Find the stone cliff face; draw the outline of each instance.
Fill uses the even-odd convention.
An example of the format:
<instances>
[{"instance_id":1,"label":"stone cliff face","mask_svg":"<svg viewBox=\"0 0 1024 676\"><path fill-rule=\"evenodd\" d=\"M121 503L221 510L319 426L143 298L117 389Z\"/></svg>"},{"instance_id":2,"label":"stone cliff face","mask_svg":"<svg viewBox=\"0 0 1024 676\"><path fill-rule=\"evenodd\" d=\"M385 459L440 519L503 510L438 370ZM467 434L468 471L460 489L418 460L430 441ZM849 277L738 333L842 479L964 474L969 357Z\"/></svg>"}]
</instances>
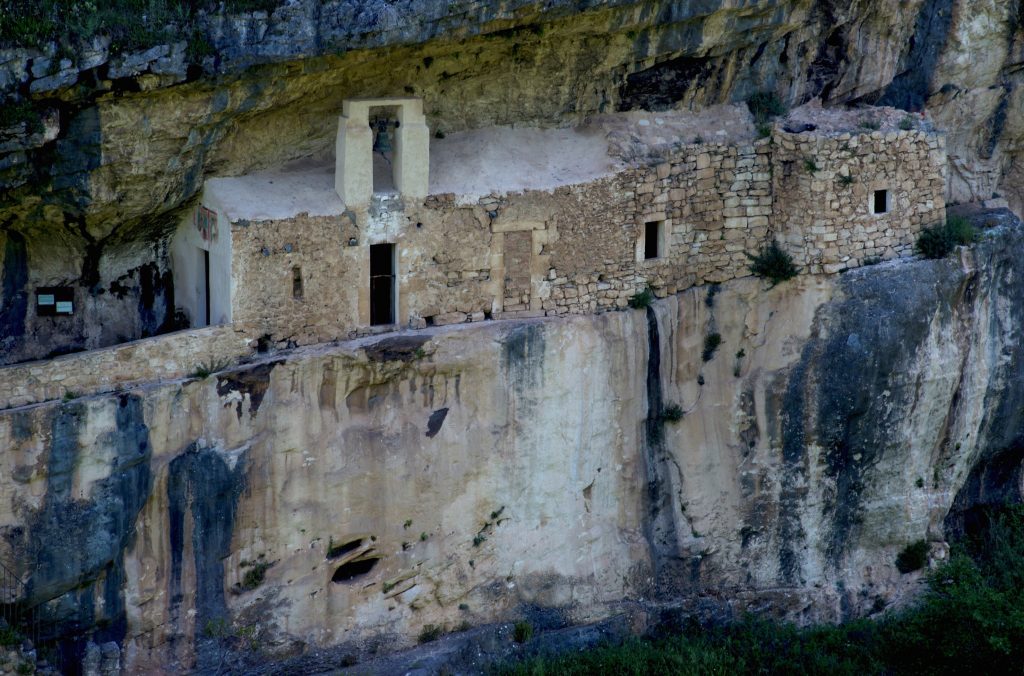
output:
<instances>
[{"instance_id":1,"label":"stone cliff face","mask_svg":"<svg viewBox=\"0 0 1024 676\"><path fill-rule=\"evenodd\" d=\"M237 174L331 153L341 101L349 97L412 94L425 97L430 128L442 132L494 124L566 124L603 110L703 105L745 99L756 91L773 90L791 105L819 96L828 104L882 101L916 111L925 108L950 135L951 200L986 199L998 190L1020 211L1020 143L1024 135L1019 94L1021 28L1016 4L994 0L833 1L709 2L604 0L585 3L469 0L449 4L417 0L358 2L293 0L271 13L204 17L199 24L214 53L189 58L185 41L132 54L111 54L105 41L70 47L73 55L14 49L0 50L0 86L9 106L22 101L10 128L0 131L0 267L3 279L0 320L5 346L48 339L25 321L26 289L36 286L75 286L83 296L79 305L98 321L90 326L72 320L60 327L68 351L109 344L177 328L166 241L183 206L189 204L207 176Z\"/></svg>"},{"instance_id":2,"label":"stone cliff face","mask_svg":"<svg viewBox=\"0 0 1024 676\"><path fill-rule=\"evenodd\" d=\"M87 639L122 641L128 667L141 671L216 667L224 657L220 642L238 632L257 633L261 659L337 644L352 655L409 645L427 625L456 628L525 616L541 627L588 621L634 607L657 614L670 609L722 618L750 608L802 620L831 620L873 613L900 601L918 577L895 570L896 553L922 537L942 557L947 534L969 525L975 507L1022 497L1019 470L1022 399L1020 326L1024 318L1019 264L1024 238L1019 227L1002 226L974 248L948 260L892 262L833 277L802 277L770 289L754 278L692 290L639 310L570 319L506 322L410 333L284 353L210 377L1 412L3 556L28 577L31 599L71 648ZM716 351L704 350L711 332L722 337Z\"/></svg>"}]
</instances>

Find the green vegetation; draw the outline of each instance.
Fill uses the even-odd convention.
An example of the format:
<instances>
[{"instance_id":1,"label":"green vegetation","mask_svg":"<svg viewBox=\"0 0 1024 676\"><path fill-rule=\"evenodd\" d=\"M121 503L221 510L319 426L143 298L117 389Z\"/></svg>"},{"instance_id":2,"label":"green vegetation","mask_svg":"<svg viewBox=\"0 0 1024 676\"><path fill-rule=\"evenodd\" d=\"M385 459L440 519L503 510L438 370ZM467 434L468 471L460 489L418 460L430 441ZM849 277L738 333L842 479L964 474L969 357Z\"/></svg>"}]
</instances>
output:
<instances>
[{"instance_id":1,"label":"green vegetation","mask_svg":"<svg viewBox=\"0 0 1024 676\"><path fill-rule=\"evenodd\" d=\"M840 186L847 187L853 184L856 180L854 176L847 174L841 174L837 176L837 180Z\"/></svg>"},{"instance_id":2,"label":"green vegetation","mask_svg":"<svg viewBox=\"0 0 1024 676\"><path fill-rule=\"evenodd\" d=\"M513 631L513 640L517 643L525 643L533 636L533 627L528 621L517 621L514 626Z\"/></svg>"},{"instance_id":3,"label":"green vegetation","mask_svg":"<svg viewBox=\"0 0 1024 676\"><path fill-rule=\"evenodd\" d=\"M685 412L679 404L671 403L664 406L660 416L663 421L670 422L677 422L683 419Z\"/></svg>"},{"instance_id":4,"label":"green vegetation","mask_svg":"<svg viewBox=\"0 0 1024 676\"><path fill-rule=\"evenodd\" d=\"M222 5L227 15L250 11L272 11L283 0L0 0L0 46L40 47L54 41L65 47L100 36L110 37L113 52L142 49L193 34L199 10L216 13ZM201 56L207 48L190 40L189 57Z\"/></svg>"},{"instance_id":5,"label":"green vegetation","mask_svg":"<svg viewBox=\"0 0 1024 676\"><path fill-rule=\"evenodd\" d=\"M245 590L252 590L257 588L264 582L267 570L274 565L273 563L260 560L261 561L242 561L239 565L243 568L248 568L245 573L240 587Z\"/></svg>"},{"instance_id":6,"label":"green vegetation","mask_svg":"<svg viewBox=\"0 0 1024 676\"><path fill-rule=\"evenodd\" d=\"M1015 506L985 515L989 525L985 532L954 547L950 560L927 576L927 588L916 606L877 621L859 620L836 626L802 628L749 617L733 625L703 631L696 623L670 635L635 640L559 657L543 657L505 668L503 673L539 676L551 674L820 674L830 676L873 674L915 674L1020 673L1024 658L1024 537L1024 506Z\"/></svg>"},{"instance_id":7,"label":"green vegetation","mask_svg":"<svg viewBox=\"0 0 1024 676\"><path fill-rule=\"evenodd\" d=\"M924 568L928 562L929 547L928 542L922 539L907 545L898 555L896 561L896 567L901 573L906 574Z\"/></svg>"},{"instance_id":8,"label":"green vegetation","mask_svg":"<svg viewBox=\"0 0 1024 676\"><path fill-rule=\"evenodd\" d=\"M188 377L202 380L207 378L213 374L222 371L227 368L231 364L230 360L213 360L206 362L201 362Z\"/></svg>"},{"instance_id":9,"label":"green vegetation","mask_svg":"<svg viewBox=\"0 0 1024 676\"><path fill-rule=\"evenodd\" d=\"M713 358L715 353L722 342L722 338L720 334L715 332L709 334L705 337L703 350L702 353L702 359L704 362L708 362Z\"/></svg>"},{"instance_id":10,"label":"green vegetation","mask_svg":"<svg viewBox=\"0 0 1024 676\"><path fill-rule=\"evenodd\" d=\"M7 103L0 107L0 130L4 130L19 126L24 124L27 132L34 134L43 132L44 127L40 113L27 101Z\"/></svg>"},{"instance_id":11,"label":"green vegetation","mask_svg":"<svg viewBox=\"0 0 1024 676\"><path fill-rule=\"evenodd\" d=\"M908 131L914 128L915 124L914 120L911 116L907 115L902 118L899 123L898 126L900 130Z\"/></svg>"},{"instance_id":12,"label":"green vegetation","mask_svg":"<svg viewBox=\"0 0 1024 676\"><path fill-rule=\"evenodd\" d=\"M976 238L976 234L971 224L966 218L958 216L951 216L944 224L924 228L919 235L916 245L917 250L927 258L932 259L945 258L956 246L972 243Z\"/></svg>"},{"instance_id":13,"label":"green vegetation","mask_svg":"<svg viewBox=\"0 0 1024 676\"><path fill-rule=\"evenodd\" d=\"M645 308L651 305L655 298L653 291L649 287L634 295L628 300L629 307L636 309Z\"/></svg>"},{"instance_id":14,"label":"green vegetation","mask_svg":"<svg viewBox=\"0 0 1024 676\"><path fill-rule=\"evenodd\" d=\"M420 643L425 643L434 641L441 637L443 633L443 628L437 625L431 624L426 624L420 632L418 639Z\"/></svg>"},{"instance_id":15,"label":"green vegetation","mask_svg":"<svg viewBox=\"0 0 1024 676\"><path fill-rule=\"evenodd\" d=\"M760 125L767 124L773 119L779 116L784 115L788 112L787 108L774 92L760 92L751 96L747 101L748 108L753 116L756 123L760 131ZM770 123L768 129L770 134Z\"/></svg>"},{"instance_id":16,"label":"green vegetation","mask_svg":"<svg viewBox=\"0 0 1024 676\"><path fill-rule=\"evenodd\" d=\"M870 131L878 131L881 127L881 121L875 117L868 116L861 118L859 124L860 128Z\"/></svg>"},{"instance_id":17,"label":"green vegetation","mask_svg":"<svg viewBox=\"0 0 1024 676\"><path fill-rule=\"evenodd\" d=\"M806 158L803 163L804 170L810 173L815 173L820 170L813 158Z\"/></svg>"},{"instance_id":18,"label":"green vegetation","mask_svg":"<svg viewBox=\"0 0 1024 676\"><path fill-rule=\"evenodd\" d=\"M770 280L772 287L797 275L799 270L793 261L792 257L779 246L777 241L773 239L768 246L763 249L756 255L746 254L751 261L750 269L752 273Z\"/></svg>"}]
</instances>

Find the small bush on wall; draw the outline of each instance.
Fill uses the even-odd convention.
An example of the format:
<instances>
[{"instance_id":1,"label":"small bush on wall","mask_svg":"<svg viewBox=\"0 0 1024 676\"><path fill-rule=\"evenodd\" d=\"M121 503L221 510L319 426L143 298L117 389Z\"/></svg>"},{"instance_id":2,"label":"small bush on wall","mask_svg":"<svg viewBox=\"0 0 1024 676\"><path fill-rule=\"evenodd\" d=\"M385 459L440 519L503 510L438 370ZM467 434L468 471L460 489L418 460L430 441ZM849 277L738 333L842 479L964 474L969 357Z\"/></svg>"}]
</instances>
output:
<instances>
[{"instance_id":1,"label":"small bush on wall","mask_svg":"<svg viewBox=\"0 0 1024 676\"><path fill-rule=\"evenodd\" d=\"M753 274L770 280L772 287L781 282L789 279L797 275L799 271L791 256L780 247L777 240L773 239L770 244L755 255L746 254L751 261L750 269Z\"/></svg>"}]
</instances>

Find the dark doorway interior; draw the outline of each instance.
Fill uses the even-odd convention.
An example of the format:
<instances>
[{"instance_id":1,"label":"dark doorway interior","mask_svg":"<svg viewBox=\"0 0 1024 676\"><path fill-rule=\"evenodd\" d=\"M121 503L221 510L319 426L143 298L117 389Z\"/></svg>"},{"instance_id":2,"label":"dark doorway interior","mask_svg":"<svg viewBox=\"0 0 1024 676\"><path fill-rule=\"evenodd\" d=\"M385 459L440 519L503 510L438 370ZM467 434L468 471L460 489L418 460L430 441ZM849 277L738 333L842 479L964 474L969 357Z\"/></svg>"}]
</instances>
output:
<instances>
[{"instance_id":1,"label":"dark doorway interior","mask_svg":"<svg viewBox=\"0 0 1024 676\"><path fill-rule=\"evenodd\" d=\"M203 326L209 326L211 323L211 303L210 280L210 258L208 250L203 250L204 290L204 321Z\"/></svg>"},{"instance_id":2,"label":"dark doorway interior","mask_svg":"<svg viewBox=\"0 0 1024 676\"><path fill-rule=\"evenodd\" d=\"M394 244L378 244L370 246L370 325L387 325L395 323L395 251Z\"/></svg>"}]
</instances>

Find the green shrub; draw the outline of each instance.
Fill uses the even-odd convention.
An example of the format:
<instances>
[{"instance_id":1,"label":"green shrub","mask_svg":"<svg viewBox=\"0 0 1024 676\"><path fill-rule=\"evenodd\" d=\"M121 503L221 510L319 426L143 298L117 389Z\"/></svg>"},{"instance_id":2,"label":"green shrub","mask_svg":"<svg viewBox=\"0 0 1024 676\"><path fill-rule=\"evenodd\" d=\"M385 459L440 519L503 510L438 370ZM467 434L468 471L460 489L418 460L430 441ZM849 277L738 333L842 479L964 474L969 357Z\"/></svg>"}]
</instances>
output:
<instances>
[{"instance_id":1,"label":"green shrub","mask_svg":"<svg viewBox=\"0 0 1024 676\"><path fill-rule=\"evenodd\" d=\"M976 233L967 218L952 216L943 224L924 228L919 235L916 244L917 249L925 258L936 259L946 257L956 246L972 243L976 238Z\"/></svg>"},{"instance_id":2,"label":"green shrub","mask_svg":"<svg viewBox=\"0 0 1024 676\"><path fill-rule=\"evenodd\" d=\"M914 571L919 570L927 565L928 560L929 548L928 542L922 539L907 545L898 555L896 561L897 569L904 574Z\"/></svg>"},{"instance_id":3,"label":"green shrub","mask_svg":"<svg viewBox=\"0 0 1024 676\"><path fill-rule=\"evenodd\" d=\"M769 244L756 255L746 254L751 261L750 269L753 274L770 280L772 287L797 275L799 270L793 261L792 257L779 246L777 240L773 239Z\"/></svg>"},{"instance_id":4,"label":"green shrub","mask_svg":"<svg viewBox=\"0 0 1024 676\"><path fill-rule=\"evenodd\" d=\"M634 295L628 300L629 307L635 309L646 308L651 305L655 298L653 291L649 287Z\"/></svg>"},{"instance_id":5,"label":"green shrub","mask_svg":"<svg viewBox=\"0 0 1024 676\"><path fill-rule=\"evenodd\" d=\"M773 129L773 125L767 121L762 123L758 123L756 127L757 137L760 139L767 138L771 136Z\"/></svg>"},{"instance_id":6,"label":"green shrub","mask_svg":"<svg viewBox=\"0 0 1024 676\"><path fill-rule=\"evenodd\" d=\"M747 101L747 104L756 124L759 125L765 124L776 117L786 114L788 112L786 107L777 95L773 92L761 92L753 94Z\"/></svg>"},{"instance_id":7,"label":"green shrub","mask_svg":"<svg viewBox=\"0 0 1024 676\"><path fill-rule=\"evenodd\" d=\"M873 131L879 130L881 127L881 121L874 117L870 116L866 116L860 119L859 126L863 129Z\"/></svg>"},{"instance_id":8,"label":"green shrub","mask_svg":"<svg viewBox=\"0 0 1024 676\"><path fill-rule=\"evenodd\" d=\"M847 187L853 184L856 180L854 176L847 174L841 174L837 176L837 181L840 186Z\"/></svg>"},{"instance_id":9,"label":"green shrub","mask_svg":"<svg viewBox=\"0 0 1024 676\"><path fill-rule=\"evenodd\" d=\"M810 173L815 173L820 170L813 158L806 158L803 163L804 170Z\"/></svg>"},{"instance_id":10,"label":"green shrub","mask_svg":"<svg viewBox=\"0 0 1024 676\"><path fill-rule=\"evenodd\" d=\"M710 333L705 337L703 350L702 353L702 359L704 362L708 362L713 358L715 353L722 342L722 336L718 333Z\"/></svg>"},{"instance_id":11,"label":"green shrub","mask_svg":"<svg viewBox=\"0 0 1024 676\"><path fill-rule=\"evenodd\" d=\"M681 406L674 403L664 405L660 418L664 421L669 422L677 422L683 419L685 413Z\"/></svg>"},{"instance_id":12,"label":"green shrub","mask_svg":"<svg viewBox=\"0 0 1024 676\"><path fill-rule=\"evenodd\" d=\"M873 674L1019 674L1024 660L1024 535L1024 507L1019 505L991 511L981 517L989 524L983 532L954 546L950 560L927 576L927 588L917 605L875 621L857 620L840 625L802 628L750 617L730 625L703 630L695 622L685 630L651 639L634 639L555 657L543 657L505 667L503 673L536 675L633 674L820 674L829 676ZM875 599L876 612L888 605L882 597Z\"/></svg>"},{"instance_id":13,"label":"green shrub","mask_svg":"<svg viewBox=\"0 0 1024 676\"><path fill-rule=\"evenodd\" d=\"M907 115L902 118L899 123L898 126L900 130L908 131L914 128L915 124L914 120L911 116Z\"/></svg>"},{"instance_id":14,"label":"green shrub","mask_svg":"<svg viewBox=\"0 0 1024 676\"><path fill-rule=\"evenodd\" d=\"M426 643L434 641L441 637L443 633L442 627L432 624L426 624L420 632L418 639L420 643Z\"/></svg>"},{"instance_id":15,"label":"green shrub","mask_svg":"<svg viewBox=\"0 0 1024 676\"><path fill-rule=\"evenodd\" d=\"M533 636L533 627L528 621L517 621L514 626L513 631L513 640L517 643L525 643Z\"/></svg>"},{"instance_id":16,"label":"green shrub","mask_svg":"<svg viewBox=\"0 0 1024 676\"><path fill-rule=\"evenodd\" d=\"M244 568L248 568L245 573L240 587L245 590L252 590L257 588L264 582L267 570L272 567L273 563L262 561L243 561L240 565Z\"/></svg>"}]
</instances>

